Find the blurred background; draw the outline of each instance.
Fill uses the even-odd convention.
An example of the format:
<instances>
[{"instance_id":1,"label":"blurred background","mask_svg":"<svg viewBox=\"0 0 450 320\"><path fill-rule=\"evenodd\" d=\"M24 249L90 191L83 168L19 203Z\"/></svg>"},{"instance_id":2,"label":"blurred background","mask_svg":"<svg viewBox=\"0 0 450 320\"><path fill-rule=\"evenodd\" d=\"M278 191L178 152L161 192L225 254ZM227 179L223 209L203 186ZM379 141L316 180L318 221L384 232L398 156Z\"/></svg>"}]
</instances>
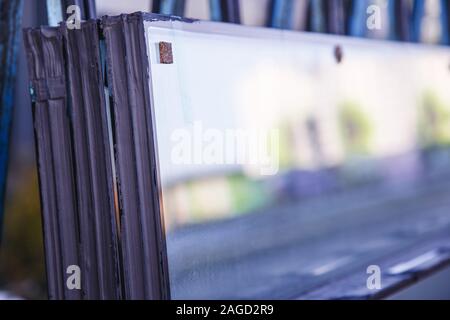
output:
<instances>
[{"instance_id":1,"label":"blurred background","mask_svg":"<svg viewBox=\"0 0 450 320\"><path fill-rule=\"evenodd\" d=\"M84 1L31 0L1 0L0 5L2 28L0 28L0 43L8 37L10 30L7 26L7 3L16 2L20 9L15 13L20 20L22 28L44 25L56 25L64 15L56 9L72 3L94 4L97 9L93 12L86 9L85 18L141 11L181 15L186 17L237 23L254 26L262 26L312 32L329 33L397 41L421 42L436 45L447 45L449 41L448 0L324 0L242 0L238 1L220 0L188 0L184 1L170 0L164 1L138 0L116 1L106 0ZM46 299L46 287L38 183L36 166L32 119L26 59L23 47L22 34L18 32L15 68L16 80L13 90L13 109L10 135L8 173L6 183L0 257L0 298L13 297L32 299ZM368 30L366 25L367 9L372 3L379 6L383 23L381 28L374 30ZM447 143L447 130L444 132L443 143ZM352 106L348 106L348 113L353 113ZM439 105L432 112L439 113ZM0 50L0 57L5 52ZM359 117L353 114L348 117Z\"/></svg>"}]
</instances>

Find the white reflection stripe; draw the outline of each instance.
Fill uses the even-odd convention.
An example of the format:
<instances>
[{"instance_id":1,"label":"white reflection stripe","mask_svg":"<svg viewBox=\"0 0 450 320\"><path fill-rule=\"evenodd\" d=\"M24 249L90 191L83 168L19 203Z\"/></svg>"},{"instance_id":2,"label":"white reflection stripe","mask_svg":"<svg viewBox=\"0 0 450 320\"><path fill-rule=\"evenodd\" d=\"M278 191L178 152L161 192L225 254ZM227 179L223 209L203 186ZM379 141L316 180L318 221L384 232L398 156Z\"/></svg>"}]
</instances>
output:
<instances>
[{"instance_id":1,"label":"white reflection stripe","mask_svg":"<svg viewBox=\"0 0 450 320\"><path fill-rule=\"evenodd\" d=\"M392 267L388 270L389 274L395 275L404 273L405 272L413 269L421 265L438 257L439 256L436 250L434 250L429 252L415 258L409 261L398 264Z\"/></svg>"},{"instance_id":2,"label":"white reflection stripe","mask_svg":"<svg viewBox=\"0 0 450 320\"><path fill-rule=\"evenodd\" d=\"M351 259L352 258L347 256L347 257L340 258L336 260L330 262L326 264L314 269L311 273L315 276L319 276L330 272L348 263Z\"/></svg>"}]
</instances>

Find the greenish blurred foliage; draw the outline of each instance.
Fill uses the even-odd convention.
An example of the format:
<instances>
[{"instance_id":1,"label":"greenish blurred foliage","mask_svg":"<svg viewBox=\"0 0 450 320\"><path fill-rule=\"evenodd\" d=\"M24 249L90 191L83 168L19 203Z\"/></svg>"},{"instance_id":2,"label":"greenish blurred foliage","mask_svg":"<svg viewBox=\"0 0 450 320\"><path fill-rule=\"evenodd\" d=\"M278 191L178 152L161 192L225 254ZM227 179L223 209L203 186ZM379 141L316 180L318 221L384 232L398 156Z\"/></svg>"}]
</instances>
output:
<instances>
[{"instance_id":1,"label":"greenish blurred foliage","mask_svg":"<svg viewBox=\"0 0 450 320\"><path fill-rule=\"evenodd\" d=\"M6 198L5 219L2 242L0 253L0 290L5 290L20 297L28 299L46 299L46 288L44 256L39 195L37 172L34 166L23 167L19 170L14 170L14 164L10 171Z\"/></svg>"},{"instance_id":2,"label":"greenish blurred foliage","mask_svg":"<svg viewBox=\"0 0 450 320\"><path fill-rule=\"evenodd\" d=\"M295 157L293 147L295 136L294 130L294 126L289 120L283 120L279 125L279 137L278 141L279 145L278 155L279 159L279 167L282 169L291 169L295 162Z\"/></svg>"},{"instance_id":3,"label":"greenish blurred foliage","mask_svg":"<svg viewBox=\"0 0 450 320\"><path fill-rule=\"evenodd\" d=\"M370 151L370 146L372 134L372 127L369 118L362 110L358 104L351 102L345 102L340 109L339 119L341 132L347 156L351 157L356 156L367 155Z\"/></svg>"},{"instance_id":4,"label":"greenish blurred foliage","mask_svg":"<svg viewBox=\"0 0 450 320\"><path fill-rule=\"evenodd\" d=\"M244 214L256 210L265 206L270 203L270 194L265 191L263 184L259 181L250 178L242 174L236 174L228 177L228 181L233 201L232 207L234 212L238 214Z\"/></svg>"},{"instance_id":5,"label":"greenish blurred foliage","mask_svg":"<svg viewBox=\"0 0 450 320\"><path fill-rule=\"evenodd\" d=\"M419 122L418 126L419 138L419 143L421 147L427 149L442 146L450 146L450 111L448 106L444 105L440 99L436 95L431 92L425 93L419 108Z\"/></svg>"}]
</instances>

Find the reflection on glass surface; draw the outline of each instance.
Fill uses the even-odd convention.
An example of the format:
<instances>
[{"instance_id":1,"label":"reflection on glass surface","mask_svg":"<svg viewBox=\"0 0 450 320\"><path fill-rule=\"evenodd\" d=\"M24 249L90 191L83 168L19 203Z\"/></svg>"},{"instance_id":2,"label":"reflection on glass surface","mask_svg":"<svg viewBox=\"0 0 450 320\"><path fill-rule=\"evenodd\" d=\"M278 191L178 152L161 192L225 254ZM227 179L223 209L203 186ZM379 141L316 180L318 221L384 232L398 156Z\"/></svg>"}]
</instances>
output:
<instances>
[{"instance_id":1,"label":"reflection on glass surface","mask_svg":"<svg viewBox=\"0 0 450 320\"><path fill-rule=\"evenodd\" d=\"M148 46L153 53L161 41L172 43L174 64L160 64L159 54L150 54L152 85L157 141L172 295L174 299L261 298L293 298L345 273L367 267L392 253L450 230L450 128L449 51L445 49L317 36L248 28L239 36L238 27L221 27L222 33L200 32L201 28L172 21L168 29L147 25Z\"/></svg>"}]
</instances>

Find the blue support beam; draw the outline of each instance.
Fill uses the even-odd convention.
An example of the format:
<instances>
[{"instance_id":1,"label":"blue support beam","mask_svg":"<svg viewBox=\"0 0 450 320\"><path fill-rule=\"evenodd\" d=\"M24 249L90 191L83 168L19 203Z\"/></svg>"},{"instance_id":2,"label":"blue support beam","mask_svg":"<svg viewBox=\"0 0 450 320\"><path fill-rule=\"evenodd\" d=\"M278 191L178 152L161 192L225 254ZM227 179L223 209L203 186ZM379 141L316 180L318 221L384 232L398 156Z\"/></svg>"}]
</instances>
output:
<instances>
[{"instance_id":1,"label":"blue support beam","mask_svg":"<svg viewBox=\"0 0 450 320\"><path fill-rule=\"evenodd\" d=\"M309 30L314 32L325 33L327 32L327 23L325 3L323 0L316 0L310 2L309 18L310 20L309 26Z\"/></svg>"},{"instance_id":2,"label":"blue support beam","mask_svg":"<svg viewBox=\"0 0 450 320\"><path fill-rule=\"evenodd\" d=\"M412 13L412 5L411 1L405 0L398 0L393 2L395 2L395 6L394 10L391 10L391 14L395 15L395 35L391 36L392 39L400 41L411 41L412 37L411 33Z\"/></svg>"},{"instance_id":3,"label":"blue support beam","mask_svg":"<svg viewBox=\"0 0 450 320\"><path fill-rule=\"evenodd\" d=\"M328 33L337 34L342 35L346 33L346 19L345 0L328 0L327 3L327 29Z\"/></svg>"},{"instance_id":4,"label":"blue support beam","mask_svg":"<svg viewBox=\"0 0 450 320\"><path fill-rule=\"evenodd\" d=\"M215 21L219 21L240 24L241 20L239 4L239 0L210 0L210 4L211 20Z\"/></svg>"},{"instance_id":5,"label":"blue support beam","mask_svg":"<svg viewBox=\"0 0 450 320\"><path fill-rule=\"evenodd\" d=\"M315 0L309 2L309 31L323 33L338 34L342 35L347 33L347 20L348 16L347 3L349 1L343 0Z\"/></svg>"},{"instance_id":6,"label":"blue support beam","mask_svg":"<svg viewBox=\"0 0 450 320\"><path fill-rule=\"evenodd\" d=\"M425 0L415 0L414 5L413 15L412 32L412 40L415 42L420 42L421 40L422 28L422 21L423 17L425 14Z\"/></svg>"},{"instance_id":7,"label":"blue support beam","mask_svg":"<svg viewBox=\"0 0 450 320\"><path fill-rule=\"evenodd\" d=\"M0 71L0 240L3 223L4 203L6 186L9 148L9 142L10 130L12 119L12 111L14 104L14 88L17 66L16 68L18 44L21 24L23 0L0 0L0 24L2 28L0 36L0 62L1 66Z\"/></svg>"},{"instance_id":8,"label":"blue support beam","mask_svg":"<svg viewBox=\"0 0 450 320\"><path fill-rule=\"evenodd\" d=\"M383 2L375 0L361 0L357 1L353 1L349 26L349 33L351 36L383 39L388 40L393 40L410 41L410 34L408 29L411 23L411 9L407 0L387 0ZM370 27L372 24L373 28Z\"/></svg>"},{"instance_id":9,"label":"blue support beam","mask_svg":"<svg viewBox=\"0 0 450 320\"><path fill-rule=\"evenodd\" d=\"M185 14L186 0L154 0L152 6L152 12L161 14L172 15L183 17Z\"/></svg>"},{"instance_id":10,"label":"blue support beam","mask_svg":"<svg viewBox=\"0 0 450 320\"><path fill-rule=\"evenodd\" d=\"M270 6L268 14L268 26L273 28L288 29L292 29L293 21L293 16L294 0L271 0Z\"/></svg>"}]
</instances>

